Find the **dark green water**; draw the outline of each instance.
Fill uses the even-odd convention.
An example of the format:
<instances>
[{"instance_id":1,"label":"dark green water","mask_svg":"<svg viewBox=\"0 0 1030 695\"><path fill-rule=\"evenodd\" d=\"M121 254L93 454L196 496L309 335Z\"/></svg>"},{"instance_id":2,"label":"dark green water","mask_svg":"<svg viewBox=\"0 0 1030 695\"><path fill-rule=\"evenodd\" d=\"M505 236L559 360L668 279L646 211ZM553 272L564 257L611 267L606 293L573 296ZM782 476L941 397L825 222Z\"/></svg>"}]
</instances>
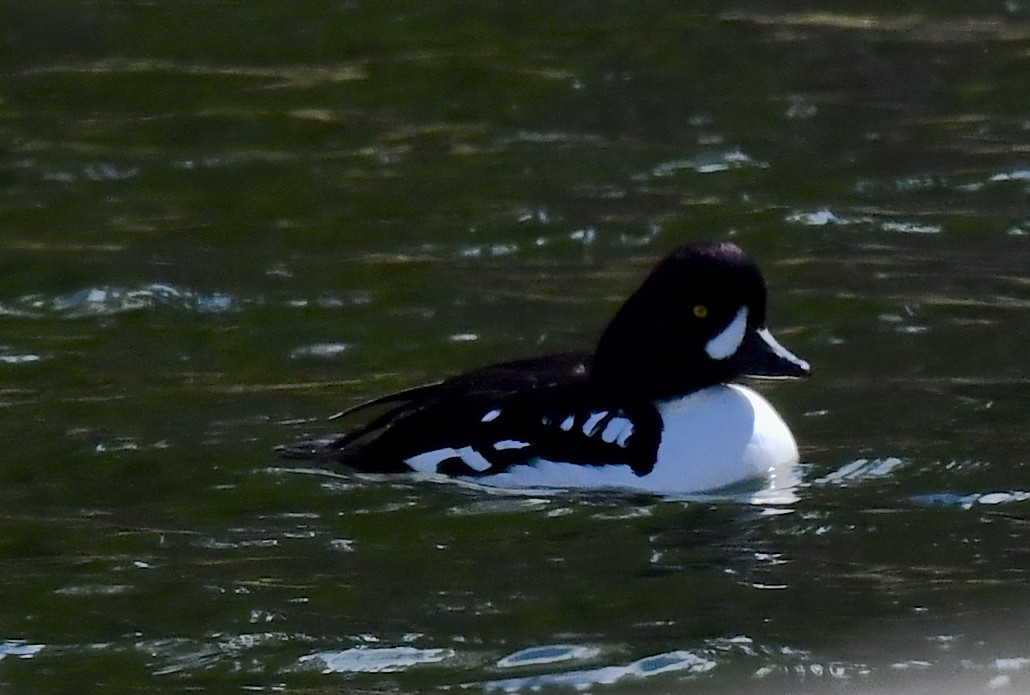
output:
<instances>
[{"instance_id":1,"label":"dark green water","mask_svg":"<svg viewBox=\"0 0 1030 695\"><path fill-rule=\"evenodd\" d=\"M1030 320L1030 7L1024 0L929 3L432 2L22 2L0 1L0 442L0 689L4 692L395 692L574 689L598 692L769 693L1024 693L1030 691L1030 461L1027 450ZM810 381L759 386L791 425L801 446L805 476L792 501L754 505L742 499L665 500L616 494L507 496L412 479L381 480L279 462L270 447L306 432L332 430L323 417L364 398L493 361L590 345L623 297L662 254L686 241L732 236L763 265L771 288L771 324L785 343L815 366Z\"/></svg>"}]
</instances>

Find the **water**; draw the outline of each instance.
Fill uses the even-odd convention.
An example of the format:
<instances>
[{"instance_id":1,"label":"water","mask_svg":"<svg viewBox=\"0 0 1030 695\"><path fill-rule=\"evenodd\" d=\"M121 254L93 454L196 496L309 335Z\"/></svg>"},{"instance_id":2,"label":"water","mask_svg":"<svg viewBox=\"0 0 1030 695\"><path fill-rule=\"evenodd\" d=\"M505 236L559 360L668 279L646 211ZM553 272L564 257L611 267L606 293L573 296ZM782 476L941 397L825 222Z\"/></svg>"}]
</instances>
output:
<instances>
[{"instance_id":1,"label":"water","mask_svg":"<svg viewBox=\"0 0 1030 695\"><path fill-rule=\"evenodd\" d=\"M1025 692L1030 688L1027 413L1030 130L1025 63L1030 44L1030 6L1022 2L784 5L644 3L219 3L159 1L150 3L6 3L0 10L0 438L1 688L11 692L355 691L860 693ZM366 477L277 461L269 449L304 432L332 430L323 417L376 394L497 360L588 346L628 291L661 255L685 241L728 236L745 246L764 268L771 288L770 322L785 344L814 365L812 380L759 386L791 425L802 449L804 478L788 501L709 496L676 501L613 493L503 495L430 481Z\"/></svg>"}]
</instances>

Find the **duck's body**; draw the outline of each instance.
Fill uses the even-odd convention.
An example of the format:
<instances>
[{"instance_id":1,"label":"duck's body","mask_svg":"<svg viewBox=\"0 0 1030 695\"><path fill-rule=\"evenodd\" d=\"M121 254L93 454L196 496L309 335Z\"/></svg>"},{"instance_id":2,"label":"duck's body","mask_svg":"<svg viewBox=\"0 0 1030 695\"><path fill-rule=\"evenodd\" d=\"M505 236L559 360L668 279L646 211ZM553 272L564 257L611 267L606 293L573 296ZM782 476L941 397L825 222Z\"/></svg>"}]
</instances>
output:
<instances>
[{"instance_id":1,"label":"duck's body","mask_svg":"<svg viewBox=\"0 0 1030 695\"><path fill-rule=\"evenodd\" d=\"M586 465L536 458L513 466L502 472L484 475L475 480L482 484L506 488L622 488L660 494L679 494L715 490L752 480L759 481L776 476L777 472L798 462L798 452L793 436L783 420L767 401L753 390L737 385L717 385L683 397L657 403L662 425L661 435L652 471L639 475L626 463ZM622 435L625 430L617 420L608 437Z\"/></svg>"},{"instance_id":2,"label":"duck's body","mask_svg":"<svg viewBox=\"0 0 1030 695\"><path fill-rule=\"evenodd\" d=\"M623 488L659 493L688 493L717 489L750 480L767 478L798 460L797 446L787 426L768 402L751 389L725 383L738 375L797 376L808 374L808 365L780 347L764 327L765 287L759 271L734 244L683 247L663 261L616 315L593 354L564 354L500 364L382 398L361 406L399 404L358 431L326 439L302 441L280 449L291 458L333 458L361 471L437 473L502 487Z\"/></svg>"}]
</instances>

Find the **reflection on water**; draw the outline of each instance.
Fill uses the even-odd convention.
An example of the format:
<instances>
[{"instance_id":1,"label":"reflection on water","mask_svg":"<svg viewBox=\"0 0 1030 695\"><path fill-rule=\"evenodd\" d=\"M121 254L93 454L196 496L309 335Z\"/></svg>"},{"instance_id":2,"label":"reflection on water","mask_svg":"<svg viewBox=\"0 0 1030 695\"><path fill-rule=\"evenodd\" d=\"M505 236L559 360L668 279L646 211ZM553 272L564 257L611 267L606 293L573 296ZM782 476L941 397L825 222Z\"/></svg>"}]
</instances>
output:
<instances>
[{"instance_id":1,"label":"reflection on water","mask_svg":"<svg viewBox=\"0 0 1030 695\"><path fill-rule=\"evenodd\" d=\"M685 8L682 3L474 4L148 2L101 5L38 1L0 12L0 220L0 572L0 686L13 692L94 691L522 691L803 693L1030 692L1027 598L1030 465L1026 457L1028 246L1027 2L996 2L935 7L844 2L816 13L774 4ZM284 466L270 446L331 425L324 417L375 396L497 360L586 347L656 258L685 241L732 236L763 265L770 287L770 325L815 368L807 383L758 386L793 428L804 463L771 487L669 499L615 492L503 491L421 477L360 476L334 468Z\"/></svg>"}]
</instances>

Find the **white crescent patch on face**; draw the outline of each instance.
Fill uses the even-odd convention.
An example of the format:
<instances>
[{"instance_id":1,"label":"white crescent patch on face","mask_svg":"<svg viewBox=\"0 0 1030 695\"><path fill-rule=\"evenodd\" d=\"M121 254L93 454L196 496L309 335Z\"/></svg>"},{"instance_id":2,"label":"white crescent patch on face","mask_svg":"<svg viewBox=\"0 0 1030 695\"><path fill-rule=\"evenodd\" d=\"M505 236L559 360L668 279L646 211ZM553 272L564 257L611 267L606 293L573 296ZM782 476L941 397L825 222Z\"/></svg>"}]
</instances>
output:
<instances>
[{"instance_id":1,"label":"white crescent patch on face","mask_svg":"<svg viewBox=\"0 0 1030 695\"><path fill-rule=\"evenodd\" d=\"M725 359L734 354L740 346L743 340L747 326L748 308L743 305L733 319L721 332L706 343L705 350L709 357L715 360Z\"/></svg>"}]
</instances>

